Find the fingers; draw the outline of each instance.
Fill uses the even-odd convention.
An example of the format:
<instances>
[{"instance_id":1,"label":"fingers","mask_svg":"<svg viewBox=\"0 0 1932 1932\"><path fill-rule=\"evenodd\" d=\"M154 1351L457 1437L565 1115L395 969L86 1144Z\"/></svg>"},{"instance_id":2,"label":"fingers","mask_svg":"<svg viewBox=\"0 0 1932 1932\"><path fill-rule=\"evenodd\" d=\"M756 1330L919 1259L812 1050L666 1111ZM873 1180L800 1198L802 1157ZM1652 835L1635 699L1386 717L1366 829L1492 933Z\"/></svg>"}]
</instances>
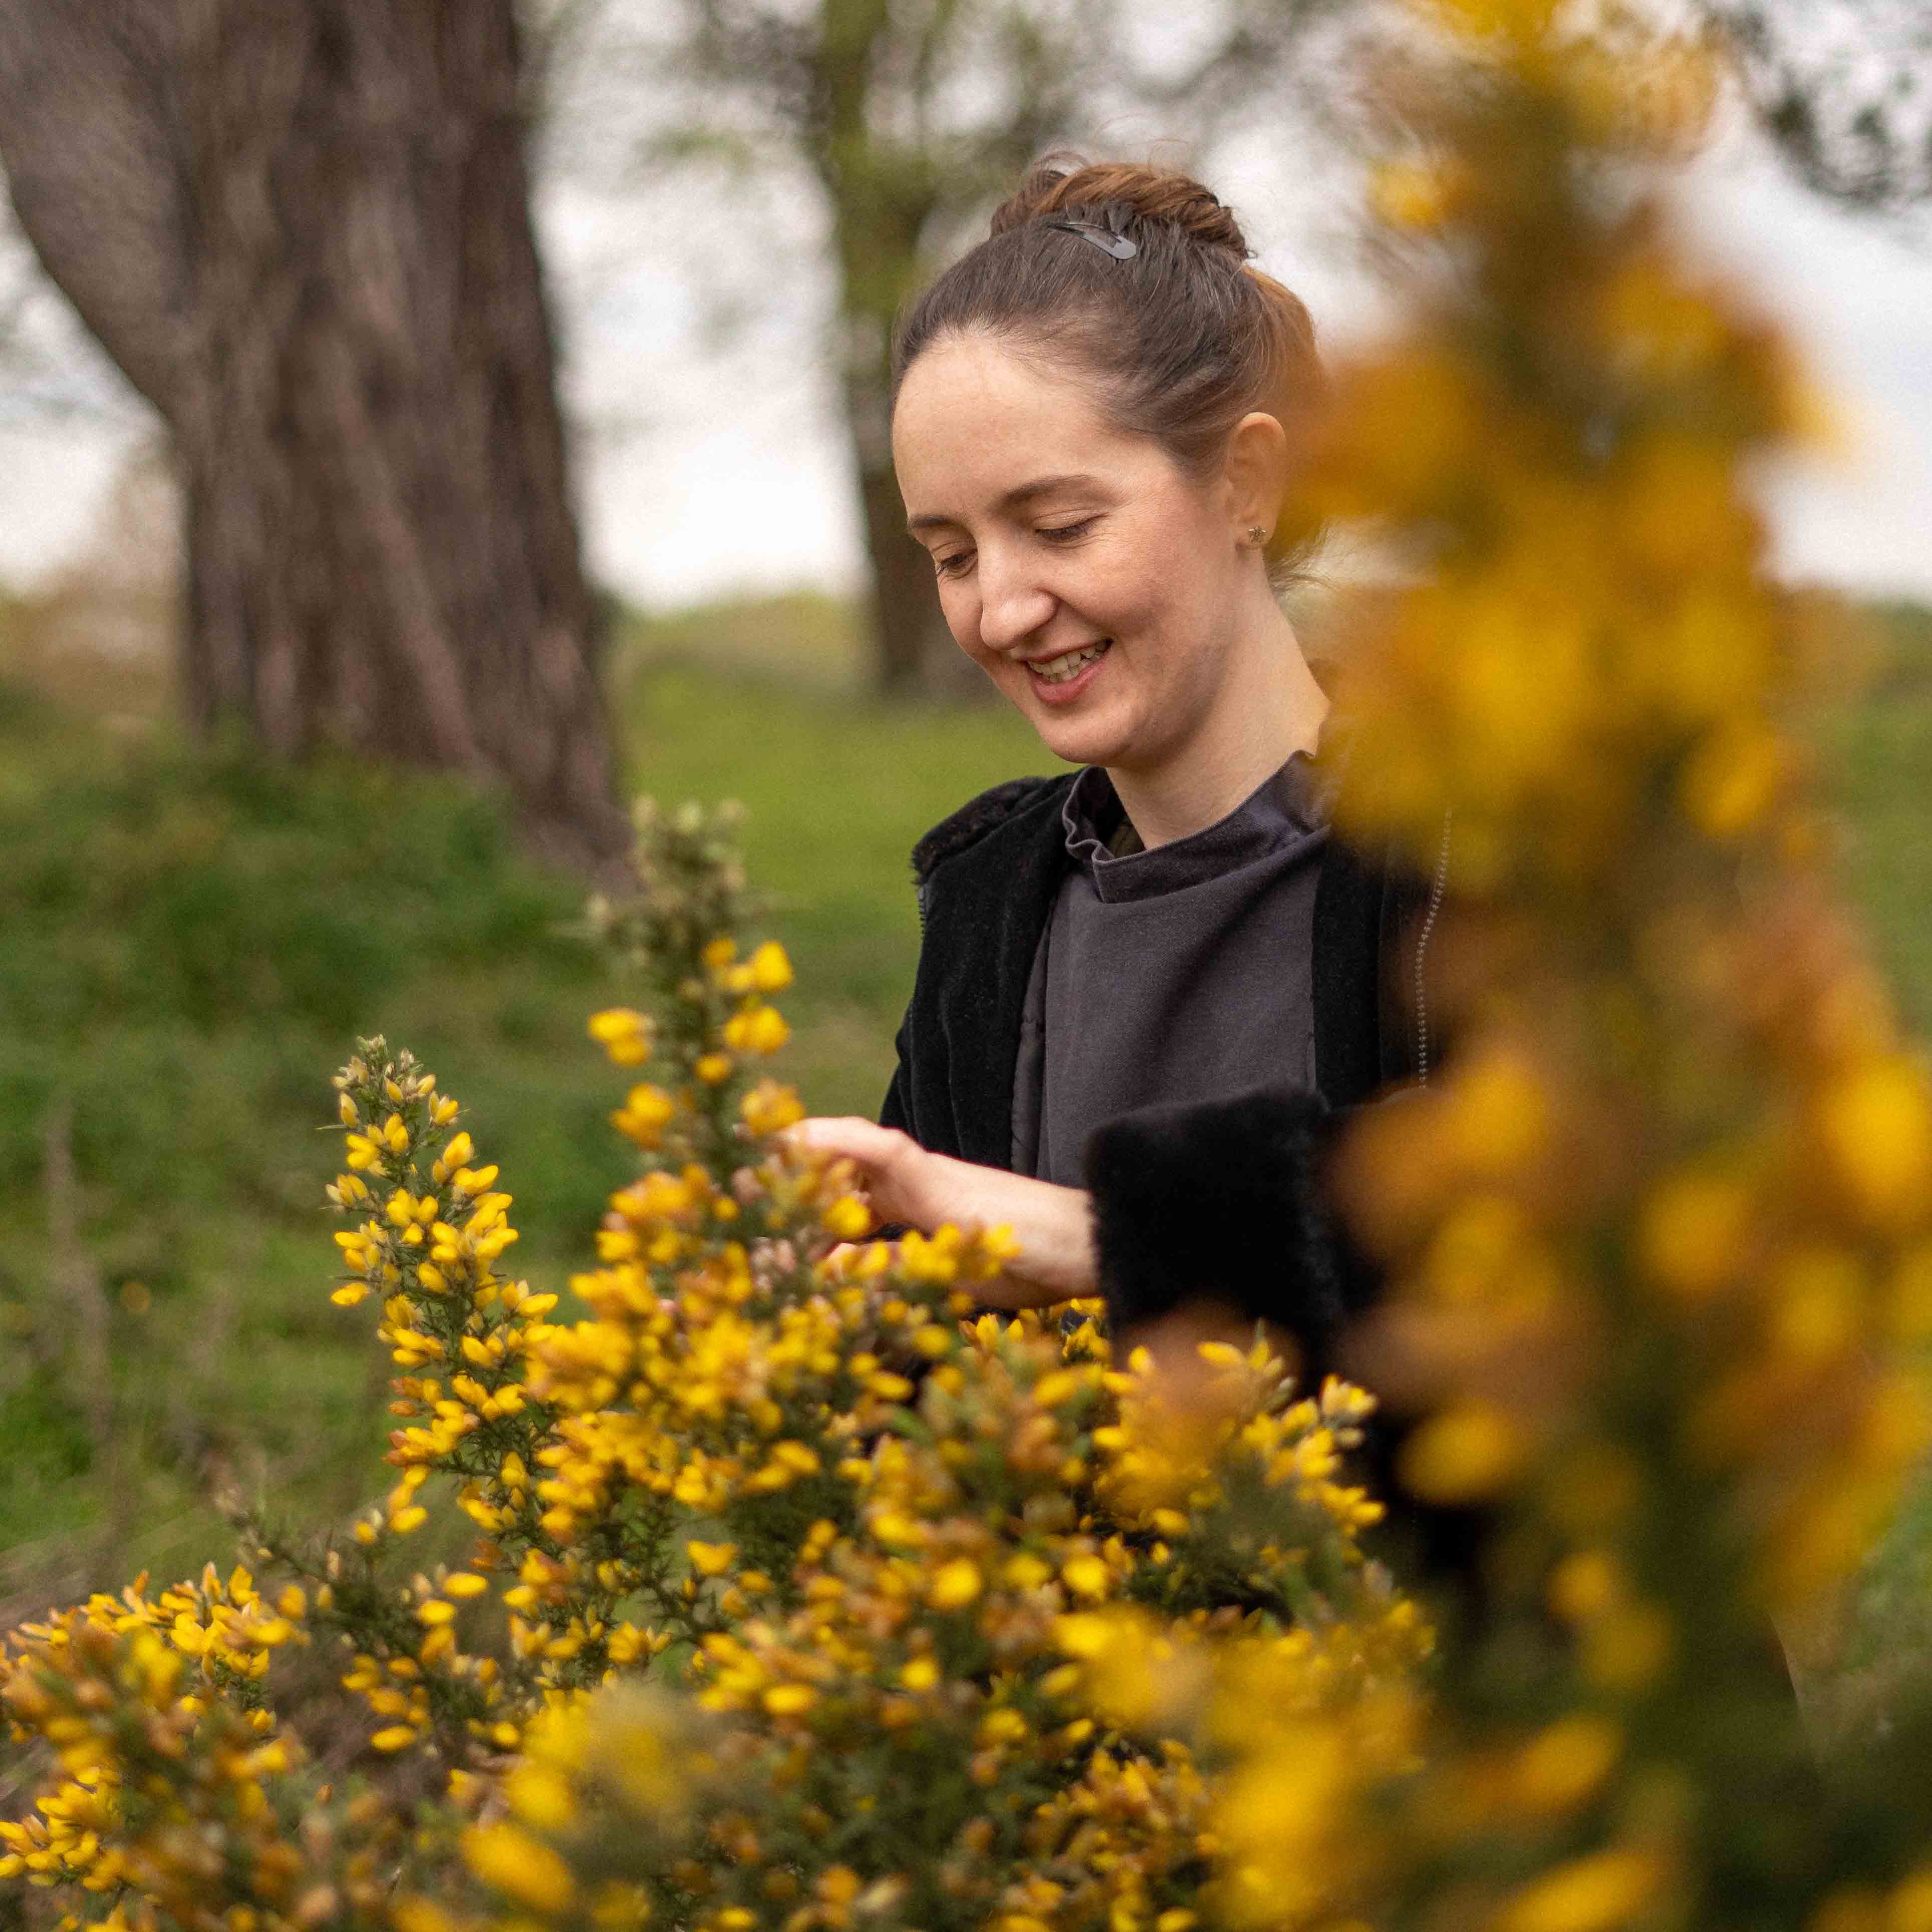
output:
<instances>
[{"instance_id":1,"label":"fingers","mask_svg":"<svg viewBox=\"0 0 1932 1932\"><path fill-rule=\"evenodd\" d=\"M788 1131L788 1138L794 1148L818 1158L850 1162L856 1187L878 1222L911 1222L922 1226L917 1186L922 1151L908 1135L859 1117L820 1117L805 1120Z\"/></svg>"},{"instance_id":2,"label":"fingers","mask_svg":"<svg viewBox=\"0 0 1932 1932\"><path fill-rule=\"evenodd\" d=\"M884 1169L896 1162L908 1143L907 1136L896 1129L887 1129L862 1117L816 1117L802 1121L787 1131L785 1138L793 1144L820 1155L849 1159L869 1170Z\"/></svg>"},{"instance_id":3,"label":"fingers","mask_svg":"<svg viewBox=\"0 0 1932 1932\"><path fill-rule=\"evenodd\" d=\"M841 1242L828 1251L821 1264L829 1276L836 1280L848 1278L876 1244L872 1240ZM894 1242L888 1244L892 1260L897 1261L900 1244Z\"/></svg>"}]
</instances>

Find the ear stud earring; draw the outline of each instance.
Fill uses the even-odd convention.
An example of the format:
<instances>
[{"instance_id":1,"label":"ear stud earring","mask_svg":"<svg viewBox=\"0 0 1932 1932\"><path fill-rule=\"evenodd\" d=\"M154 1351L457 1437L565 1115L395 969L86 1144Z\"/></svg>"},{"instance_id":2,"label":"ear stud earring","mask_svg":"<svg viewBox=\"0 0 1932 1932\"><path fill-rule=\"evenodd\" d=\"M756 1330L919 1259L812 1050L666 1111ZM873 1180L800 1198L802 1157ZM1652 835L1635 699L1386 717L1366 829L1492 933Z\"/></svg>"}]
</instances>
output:
<instances>
[{"instance_id":1,"label":"ear stud earring","mask_svg":"<svg viewBox=\"0 0 1932 1932\"><path fill-rule=\"evenodd\" d=\"M1266 534L1262 527L1258 525L1248 526L1246 535L1250 544L1257 548L1263 548L1266 538Z\"/></svg>"}]
</instances>

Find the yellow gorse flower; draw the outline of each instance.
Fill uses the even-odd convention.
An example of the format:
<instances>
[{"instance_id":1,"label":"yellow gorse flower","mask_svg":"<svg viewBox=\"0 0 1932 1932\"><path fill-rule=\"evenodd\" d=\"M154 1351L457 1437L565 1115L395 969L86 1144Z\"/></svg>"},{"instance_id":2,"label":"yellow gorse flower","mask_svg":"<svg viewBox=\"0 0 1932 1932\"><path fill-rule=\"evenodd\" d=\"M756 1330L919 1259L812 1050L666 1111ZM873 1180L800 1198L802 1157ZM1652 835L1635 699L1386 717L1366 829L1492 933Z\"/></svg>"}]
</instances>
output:
<instances>
[{"instance_id":1,"label":"yellow gorse flower","mask_svg":"<svg viewBox=\"0 0 1932 1932\"><path fill-rule=\"evenodd\" d=\"M639 1151L638 1175L610 1198L592 1265L572 1280L580 1318L556 1322L557 1298L506 1274L513 1204L457 1106L412 1058L368 1041L338 1080L349 1168L333 1184L344 1306L370 1302L394 1367L390 1487L335 1547L261 1544L278 1578L271 1601L247 1575L70 1615L146 1651L118 1665L132 1695L196 1722L242 1720L254 1740L241 1805L263 1817L266 1864L236 1895L244 1916L292 1895L347 1904L381 1877L364 1849L397 1820L380 1803L333 1798L296 1832L283 1783L305 1775L301 1749L271 1714L271 1660L284 1646L334 1646L374 1777L441 1775L449 1811L438 1856L522 1921L585 1912L614 1925L690 1891L711 1844L706 1924L750 1928L778 1902L801 1931L889 1906L925 1881L857 1852L800 1864L840 1814L866 1818L875 1847L902 1846L915 1814L930 1828L933 1752L964 1768L946 1868L963 1911L1050 1926L1191 1924L1211 1784L1184 1736L1157 1735L1162 1712L1187 1726L1184 1699L1159 1707L1097 1682L1066 1634L1096 1607L1150 1592L1189 1626L1205 1671L1204 1620L1237 1575L1253 1629L1370 1588L1355 1535L1372 1512L1339 1472L1368 1406L1339 1384L1300 1402L1266 1348L1215 1366L1225 1387L1207 1438L1168 1440L1138 1379L1109 1372L1096 1305L1066 1319L972 1318L974 1296L1014 1255L1004 1230L865 1244L869 1217L846 1183L789 1144L797 1098L771 1081L745 1089L737 1064L778 1043L784 955L706 928L689 906L731 903L709 828L690 820L666 827L656 865L682 897L610 914L652 926L661 1016L611 1008L592 1028L620 1066L646 1040L657 1080L633 1088L614 1119ZM9 1700L62 1749L65 1778L8 1840L22 1873L165 1899L122 1793L134 1759L110 1736L67 1738L59 1703L36 1702L34 1670L68 1627L29 1630ZM466 1562L408 1568L442 1498L481 1532ZM608 1702L615 1686L680 1656L686 1699L650 1708ZM1308 1508L1291 1532L1255 1542L1236 1528L1250 1489ZM394 1913L407 1932L459 1932L462 1918L418 1880ZM631 1850L597 1874L578 1864L592 1815L626 1819ZM1018 1802L1031 1849L992 1856L988 1818Z\"/></svg>"},{"instance_id":2,"label":"yellow gorse flower","mask_svg":"<svg viewBox=\"0 0 1932 1932\"><path fill-rule=\"evenodd\" d=\"M0 1828L0 1877L58 1892L70 1918L124 1932L630 1932L650 1922L700 1932L1285 1932L1449 1922L1544 1932L1764 1919L1766 1899L1818 1932L1932 1924L1932 1884L1898 1819L1810 1801L1781 1678L1767 1693L1762 1623L1852 1564L1928 1438L1924 1393L1894 1346L1932 1334L1932 1102L1880 986L1806 862L1802 769L1781 722L1797 652L1739 476L1796 422L1796 387L1775 340L1676 260L1642 170L1688 142L1712 94L1703 55L1630 22L1580 36L1542 0L1465 0L1428 10L1372 196L1390 236L1424 252L1402 332L1340 376L1338 409L1306 450L1299 516L1373 515L1417 566L1352 656L1350 833L1404 850L1448 887L1430 940L1450 962L1456 1053L1421 1090L1358 1123L1338 1177L1342 1207L1392 1272L1383 1321L1366 1339L1414 1412L1394 1462L1414 1498L1484 1510L1497 1528L1482 1616L1446 1640L1370 1552L1385 1512L1360 1473L1375 1405L1340 1379L1298 1388L1268 1340L1205 1346L1184 1378L1112 1360L1097 1304L1004 1318L976 1304L1016 1252L1008 1232L947 1228L879 1242L849 1178L793 1145L799 1096L746 1071L784 1046L783 949L751 946L729 813L640 812L637 891L595 916L647 990L589 1025L630 1085L611 1118L638 1154L562 1303L510 1273L514 1201L427 1069L371 1040L338 1076L338 1304L369 1323L393 1367L386 1492L338 1534L294 1541L248 1528L247 1565L152 1593L145 1582L21 1628L0 1654L0 1697L38 1782ZM308 1746L321 1667L344 1696ZM1889 1837L1897 1870L1858 1862Z\"/></svg>"}]
</instances>

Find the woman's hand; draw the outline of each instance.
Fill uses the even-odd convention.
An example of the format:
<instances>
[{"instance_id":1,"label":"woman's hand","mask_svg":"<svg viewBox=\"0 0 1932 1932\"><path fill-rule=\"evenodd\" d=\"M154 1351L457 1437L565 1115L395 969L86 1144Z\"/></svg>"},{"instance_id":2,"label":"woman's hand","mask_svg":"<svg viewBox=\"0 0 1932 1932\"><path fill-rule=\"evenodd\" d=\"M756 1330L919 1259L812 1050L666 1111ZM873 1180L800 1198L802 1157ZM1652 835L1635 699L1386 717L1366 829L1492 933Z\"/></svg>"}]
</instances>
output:
<instances>
[{"instance_id":1,"label":"woman's hand","mask_svg":"<svg viewBox=\"0 0 1932 1932\"><path fill-rule=\"evenodd\" d=\"M928 1233L948 1222L972 1232L1004 1225L1010 1229L1022 1251L1001 1276L977 1290L988 1306L1014 1309L1046 1305L1098 1292L1090 1204L1084 1192L931 1153L901 1131L854 1117L811 1118L790 1130L794 1142L814 1152L849 1160L857 1171L860 1188L879 1223L906 1225Z\"/></svg>"}]
</instances>

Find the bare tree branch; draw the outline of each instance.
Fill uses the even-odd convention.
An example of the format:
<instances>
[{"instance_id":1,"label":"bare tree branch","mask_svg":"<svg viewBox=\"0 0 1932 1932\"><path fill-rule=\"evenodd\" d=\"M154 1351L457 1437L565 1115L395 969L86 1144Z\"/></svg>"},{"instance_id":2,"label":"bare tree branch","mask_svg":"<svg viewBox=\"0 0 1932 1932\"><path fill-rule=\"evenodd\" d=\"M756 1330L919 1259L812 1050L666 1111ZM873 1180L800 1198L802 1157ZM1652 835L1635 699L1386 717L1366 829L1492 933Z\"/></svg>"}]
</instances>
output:
<instances>
[{"instance_id":1,"label":"bare tree branch","mask_svg":"<svg viewBox=\"0 0 1932 1932\"><path fill-rule=\"evenodd\" d=\"M1847 206L1878 212L1900 213L1932 201L1932 11L1919 0L1706 0L1706 12L1730 37L1745 98L1796 178L1816 194Z\"/></svg>"},{"instance_id":2,"label":"bare tree branch","mask_svg":"<svg viewBox=\"0 0 1932 1932\"><path fill-rule=\"evenodd\" d=\"M169 100L182 9L160 0L122 0L113 8L77 0L10 0L0 8L0 159L20 226L84 321L136 388L166 415L178 405L193 323L191 218L182 193L182 158L172 136Z\"/></svg>"}]
</instances>

